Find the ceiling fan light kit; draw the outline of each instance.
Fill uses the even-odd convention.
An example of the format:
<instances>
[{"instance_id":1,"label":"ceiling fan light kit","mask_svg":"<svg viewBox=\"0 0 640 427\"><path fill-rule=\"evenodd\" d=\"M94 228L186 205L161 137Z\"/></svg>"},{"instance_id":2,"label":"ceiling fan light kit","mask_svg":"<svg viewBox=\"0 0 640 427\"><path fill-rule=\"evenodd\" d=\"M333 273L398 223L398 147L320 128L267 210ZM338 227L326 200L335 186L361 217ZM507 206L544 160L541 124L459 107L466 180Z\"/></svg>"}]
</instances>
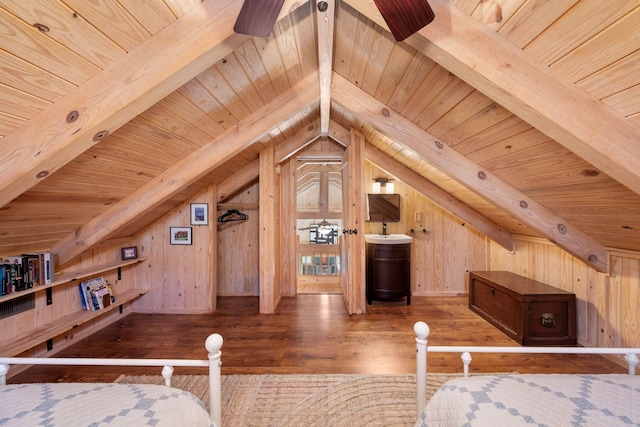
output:
<instances>
[{"instance_id":1,"label":"ceiling fan light kit","mask_svg":"<svg viewBox=\"0 0 640 427\"><path fill-rule=\"evenodd\" d=\"M318 0L317 3L317 7L318 11L323 12L325 12L328 8L328 4L326 1L322 0Z\"/></svg>"}]
</instances>

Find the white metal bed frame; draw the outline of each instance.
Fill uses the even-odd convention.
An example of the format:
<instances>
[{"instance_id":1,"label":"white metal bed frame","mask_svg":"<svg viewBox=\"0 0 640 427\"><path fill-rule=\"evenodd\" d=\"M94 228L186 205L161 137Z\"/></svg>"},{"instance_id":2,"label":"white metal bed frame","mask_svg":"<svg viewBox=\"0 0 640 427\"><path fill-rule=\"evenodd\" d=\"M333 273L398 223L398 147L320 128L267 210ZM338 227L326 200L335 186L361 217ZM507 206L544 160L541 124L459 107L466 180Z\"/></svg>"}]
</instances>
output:
<instances>
[{"instance_id":1,"label":"white metal bed frame","mask_svg":"<svg viewBox=\"0 0 640 427\"><path fill-rule=\"evenodd\" d=\"M218 334L212 334L205 340L205 347L208 352L208 360L180 359L119 359L97 358L40 358L18 357L0 357L0 386L6 385L6 378L10 365L67 365L90 366L163 366L161 373L165 381L165 386L171 386L171 378L175 366L184 367L209 367L210 412L213 423L217 427L221 427L221 349L223 342L222 336Z\"/></svg>"},{"instance_id":2,"label":"white metal bed frame","mask_svg":"<svg viewBox=\"0 0 640 427\"><path fill-rule=\"evenodd\" d=\"M460 353L463 364L464 377L469 376L469 365L472 359L471 353L495 353L546 354L587 354L610 355L625 355L625 361L627 362L629 375L635 375L639 360L640 348L595 348L573 347L509 347L487 346L428 346L428 337L430 333L430 328L425 322L419 321L414 324L414 330L416 337L416 383L417 389L416 394L417 400L416 419L418 419L426 404L427 360L427 352L450 353Z\"/></svg>"}]
</instances>

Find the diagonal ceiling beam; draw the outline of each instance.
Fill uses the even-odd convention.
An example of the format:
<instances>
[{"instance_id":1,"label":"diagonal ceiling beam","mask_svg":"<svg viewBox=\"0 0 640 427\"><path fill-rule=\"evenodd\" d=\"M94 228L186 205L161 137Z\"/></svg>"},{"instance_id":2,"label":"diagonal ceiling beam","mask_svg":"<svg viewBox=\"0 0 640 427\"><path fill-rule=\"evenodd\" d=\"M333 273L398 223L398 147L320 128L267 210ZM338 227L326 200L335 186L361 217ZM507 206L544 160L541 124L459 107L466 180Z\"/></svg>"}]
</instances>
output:
<instances>
[{"instance_id":1,"label":"diagonal ceiling beam","mask_svg":"<svg viewBox=\"0 0 640 427\"><path fill-rule=\"evenodd\" d=\"M317 73L312 74L226 131L217 138L204 145L182 160L172 166L149 182L115 204L109 209L91 220L52 246L51 250L58 258L60 265L64 265L81 253L103 240L138 216L161 203L248 147L272 129L318 100Z\"/></svg>"},{"instance_id":2,"label":"diagonal ceiling beam","mask_svg":"<svg viewBox=\"0 0 640 427\"><path fill-rule=\"evenodd\" d=\"M495 242L509 251L514 251L513 236L491 220L474 210L425 178L370 144L367 144L365 155L367 159L416 190L439 205L446 210L460 218Z\"/></svg>"},{"instance_id":3,"label":"diagonal ceiling beam","mask_svg":"<svg viewBox=\"0 0 640 427\"><path fill-rule=\"evenodd\" d=\"M241 6L242 0L208 0L153 36L119 60L35 117L29 122L4 138L0 151L4 166L0 171L0 208L26 191L136 116L230 53L248 38L233 33L232 27Z\"/></svg>"},{"instance_id":4,"label":"diagonal ceiling beam","mask_svg":"<svg viewBox=\"0 0 640 427\"><path fill-rule=\"evenodd\" d=\"M243 167L218 184L218 198L217 203L222 203L250 183L258 179L259 173L259 160L256 159Z\"/></svg>"},{"instance_id":5,"label":"diagonal ceiling beam","mask_svg":"<svg viewBox=\"0 0 640 427\"><path fill-rule=\"evenodd\" d=\"M294 135L288 138L276 146L275 157L276 164L282 163L282 162L313 142L320 136L319 120L315 120L300 130Z\"/></svg>"},{"instance_id":6,"label":"diagonal ceiling beam","mask_svg":"<svg viewBox=\"0 0 640 427\"><path fill-rule=\"evenodd\" d=\"M333 120L331 120L330 123L329 134L330 138L346 148L349 144L350 140L350 130L345 128Z\"/></svg>"},{"instance_id":7,"label":"diagonal ceiling beam","mask_svg":"<svg viewBox=\"0 0 640 427\"><path fill-rule=\"evenodd\" d=\"M598 100L578 88L485 25L470 17L450 2L445 0L428 0L436 16L434 21L405 41L414 48L562 145L636 193L640 193L640 128ZM371 0L346 0L350 5L383 28L388 28Z\"/></svg>"},{"instance_id":8,"label":"diagonal ceiling beam","mask_svg":"<svg viewBox=\"0 0 640 427\"><path fill-rule=\"evenodd\" d=\"M501 246L510 251L514 250L513 236L488 218L480 214L463 202L455 198L425 178L370 144L366 144L365 158L374 163L379 167L402 181L413 188L421 194L438 204L444 209L460 218ZM338 124L332 121L331 126L332 135L345 135L343 140L348 141L349 132Z\"/></svg>"},{"instance_id":9,"label":"diagonal ceiling beam","mask_svg":"<svg viewBox=\"0 0 640 427\"><path fill-rule=\"evenodd\" d=\"M530 198L489 172L484 170L477 164L440 141L432 135L377 100L339 75L334 73L332 87L333 101L354 113L357 117L404 146L416 152L432 165L484 198L512 215L588 265L600 272L606 272L607 257L605 248L595 240Z\"/></svg>"}]
</instances>

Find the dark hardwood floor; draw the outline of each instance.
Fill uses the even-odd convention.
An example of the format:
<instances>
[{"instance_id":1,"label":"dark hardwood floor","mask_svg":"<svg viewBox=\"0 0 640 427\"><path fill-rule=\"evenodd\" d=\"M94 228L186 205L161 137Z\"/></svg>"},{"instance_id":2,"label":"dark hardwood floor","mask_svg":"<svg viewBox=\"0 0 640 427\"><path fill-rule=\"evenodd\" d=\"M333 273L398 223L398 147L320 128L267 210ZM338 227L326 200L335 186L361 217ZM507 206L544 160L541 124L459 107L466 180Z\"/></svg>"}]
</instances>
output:
<instances>
[{"instance_id":1,"label":"dark hardwood floor","mask_svg":"<svg viewBox=\"0 0 640 427\"><path fill-rule=\"evenodd\" d=\"M413 297L409 306L404 302L375 302L368 307L365 315L347 316L341 295L300 295L295 298L283 299L274 315L260 315L258 297L219 297L217 311L210 315L171 315L131 314L55 355L61 357L156 358L185 358L206 359L204 341L209 334L216 332L224 336L222 374L366 373L389 374L415 373L415 344L413 325L418 319L427 322L431 328L430 345L486 345L519 346L512 340L467 308L467 297ZM623 373L627 371L620 364L599 356L525 355L477 355L471 365L472 372L496 372ZM10 383L39 382L94 381L111 382L121 374L159 374L160 368L35 366L8 379ZM461 372L460 354L429 353L429 372ZM205 374L206 370L193 368L176 368L174 374Z\"/></svg>"}]
</instances>

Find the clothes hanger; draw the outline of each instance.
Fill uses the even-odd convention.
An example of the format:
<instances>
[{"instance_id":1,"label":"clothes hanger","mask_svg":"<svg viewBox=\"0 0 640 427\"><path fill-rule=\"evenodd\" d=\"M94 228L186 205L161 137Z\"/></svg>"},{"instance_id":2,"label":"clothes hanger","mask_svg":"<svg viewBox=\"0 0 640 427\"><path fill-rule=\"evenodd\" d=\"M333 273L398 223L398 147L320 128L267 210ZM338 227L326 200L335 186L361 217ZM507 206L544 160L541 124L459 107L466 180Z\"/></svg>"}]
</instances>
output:
<instances>
[{"instance_id":1,"label":"clothes hanger","mask_svg":"<svg viewBox=\"0 0 640 427\"><path fill-rule=\"evenodd\" d=\"M218 222L222 222L243 221L248 220L248 215L239 211L235 209L228 209L224 214L219 217L218 218Z\"/></svg>"}]
</instances>

